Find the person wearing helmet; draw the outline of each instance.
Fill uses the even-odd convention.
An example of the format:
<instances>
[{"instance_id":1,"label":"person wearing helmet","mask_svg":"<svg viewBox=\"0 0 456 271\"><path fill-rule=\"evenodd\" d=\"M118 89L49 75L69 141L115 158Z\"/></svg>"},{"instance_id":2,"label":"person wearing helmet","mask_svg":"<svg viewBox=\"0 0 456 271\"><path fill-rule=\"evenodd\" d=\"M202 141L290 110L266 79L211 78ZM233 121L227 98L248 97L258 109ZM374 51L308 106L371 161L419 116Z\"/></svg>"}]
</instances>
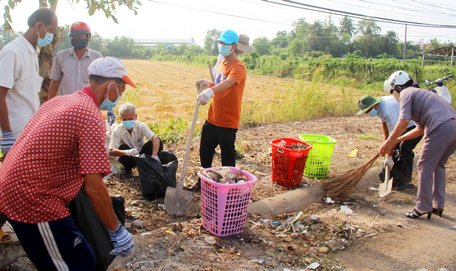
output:
<instances>
[{"instance_id":1,"label":"person wearing helmet","mask_svg":"<svg viewBox=\"0 0 456 271\"><path fill-rule=\"evenodd\" d=\"M392 154L388 156L384 163L384 166L389 166L393 180L393 186L397 188L399 191L414 187L411 182L412 180L413 164L414 154L413 150L422 138L420 135L419 137L401 142L395 146ZM391 95L376 98L367 95L360 98L358 102L358 106L360 110L357 115L366 114L372 117L379 117L382 122L382 128L385 141L393 130L398 120L399 114L399 102ZM407 127L406 133L407 132L415 128L415 123L410 121ZM383 181L385 176L385 169L383 168L379 175L381 181Z\"/></svg>"},{"instance_id":2,"label":"person wearing helmet","mask_svg":"<svg viewBox=\"0 0 456 271\"><path fill-rule=\"evenodd\" d=\"M88 84L89 78L87 70L88 66L96 59L103 56L100 52L88 48L88 43L91 38L91 31L89 26L84 22L75 22L70 27L69 35L72 47L67 49L62 50L57 53L54 58L50 74L51 83L50 84L48 94L48 100L49 100L58 95L66 95L71 94L79 90Z\"/></svg>"},{"instance_id":3,"label":"person wearing helmet","mask_svg":"<svg viewBox=\"0 0 456 271\"><path fill-rule=\"evenodd\" d=\"M384 91L394 96L400 103L400 108L399 119L393 131L380 147L379 151L380 155L384 155L389 154L398 143L424 135L424 144L418 164L418 188L415 208L412 211L405 214L407 217L415 219L426 214L429 220L432 214L442 215L445 203L445 165L449 157L453 154L456 149L456 113L455 109L439 96L427 90L413 87L413 79L404 71L396 71L384 82ZM416 127L412 130L404 134L410 121L416 122Z\"/></svg>"}]
</instances>

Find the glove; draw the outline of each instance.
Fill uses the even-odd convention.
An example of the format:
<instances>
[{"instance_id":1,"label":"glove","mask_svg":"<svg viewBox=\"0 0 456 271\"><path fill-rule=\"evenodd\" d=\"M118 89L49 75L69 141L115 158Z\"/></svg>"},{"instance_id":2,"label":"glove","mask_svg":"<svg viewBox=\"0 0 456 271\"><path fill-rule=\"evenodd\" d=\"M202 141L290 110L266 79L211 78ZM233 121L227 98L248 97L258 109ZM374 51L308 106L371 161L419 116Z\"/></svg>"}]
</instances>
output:
<instances>
[{"instance_id":1,"label":"glove","mask_svg":"<svg viewBox=\"0 0 456 271\"><path fill-rule=\"evenodd\" d=\"M161 164L161 162L158 156L159 155L152 155L151 157Z\"/></svg>"},{"instance_id":2,"label":"glove","mask_svg":"<svg viewBox=\"0 0 456 271\"><path fill-rule=\"evenodd\" d=\"M12 131L2 131L2 138L0 143L0 147L4 154L5 155L7 154L14 144L16 140Z\"/></svg>"},{"instance_id":3,"label":"glove","mask_svg":"<svg viewBox=\"0 0 456 271\"><path fill-rule=\"evenodd\" d=\"M113 111L112 110L108 110L107 113L107 121L109 125L111 125L115 123L116 121L116 117Z\"/></svg>"},{"instance_id":4,"label":"glove","mask_svg":"<svg viewBox=\"0 0 456 271\"><path fill-rule=\"evenodd\" d=\"M394 165L394 162L392 158L392 156L387 156L389 157L386 157L383 163L383 168L386 168L387 165L391 170Z\"/></svg>"},{"instance_id":5,"label":"glove","mask_svg":"<svg viewBox=\"0 0 456 271\"><path fill-rule=\"evenodd\" d=\"M133 252L134 248L134 240L132 235L119 223L118 224L115 230L113 231L108 230L110 237L111 240L113 244L114 248L110 253L112 255L116 255L127 256L131 254Z\"/></svg>"},{"instance_id":6,"label":"glove","mask_svg":"<svg viewBox=\"0 0 456 271\"><path fill-rule=\"evenodd\" d=\"M207 88L201 92L197 97L197 101L202 105L208 104L206 103L213 97L214 93L215 92L211 89L213 88Z\"/></svg>"},{"instance_id":7,"label":"glove","mask_svg":"<svg viewBox=\"0 0 456 271\"><path fill-rule=\"evenodd\" d=\"M198 95L201 91L202 90L203 90L209 87L210 83L209 81L204 79L201 79L196 81L195 85L197 89L197 91Z\"/></svg>"},{"instance_id":8,"label":"glove","mask_svg":"<svg viewBox=\"0 0 456 271\"><path fill-rule=\"evenodd\" d=\"M130 156L135 156L139 155L139 153L137 149L135 148L131 148L133 149L126 150L124 151L125 155Z\"/></svg>"}]
</instances>

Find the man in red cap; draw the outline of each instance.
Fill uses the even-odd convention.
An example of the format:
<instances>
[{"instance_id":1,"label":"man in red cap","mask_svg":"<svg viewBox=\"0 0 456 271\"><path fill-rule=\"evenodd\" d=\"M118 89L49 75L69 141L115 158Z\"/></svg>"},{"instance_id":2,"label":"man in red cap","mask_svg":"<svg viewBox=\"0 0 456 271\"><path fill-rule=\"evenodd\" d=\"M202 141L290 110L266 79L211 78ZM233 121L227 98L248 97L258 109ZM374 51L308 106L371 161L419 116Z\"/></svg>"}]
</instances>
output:
<instances>
[{"instance_id":1,"label":"man in red cap","mask_svg":"<svg viewBox=\"0 0 456 271\"><path fill-rule=\"evenodd\" d=\"M49 88L48 101L57 95L66 95L71 94L79 90L88 84L89 78L87 71L88 66L96 59L103 56L100 52L88 48L88 44L91 38L91 31L89 26L83 22L76 22L71 25L69 35L72 47L58 52L54 58L50 75L51 82Z\"/></svg>"},{"instance_id":2,"label":"man in red cap","mask_svg":"<svg viewBox=\"0 0 456 271\"><path fill-rule=\"evenodd\" d=\"M29 122L10 151L0 168L0 211L5 213L27 255L39 270L93 270L95 263L94 251L74 222L67 207L69 203L83 187L98 217L107 230L113 245L112 255L128 255L133 251L134 245L133 237L119 222L114 212L107 188L103 182L103 177L111 171L105 146L106 130L99 109L106 110L114 108L128 84L132 87L136 87L127 74L124 64L114 57L97 58L88 68L89 84L73 94L56 97L42 105L39 110Z\"/></svg>"}]
</instances>

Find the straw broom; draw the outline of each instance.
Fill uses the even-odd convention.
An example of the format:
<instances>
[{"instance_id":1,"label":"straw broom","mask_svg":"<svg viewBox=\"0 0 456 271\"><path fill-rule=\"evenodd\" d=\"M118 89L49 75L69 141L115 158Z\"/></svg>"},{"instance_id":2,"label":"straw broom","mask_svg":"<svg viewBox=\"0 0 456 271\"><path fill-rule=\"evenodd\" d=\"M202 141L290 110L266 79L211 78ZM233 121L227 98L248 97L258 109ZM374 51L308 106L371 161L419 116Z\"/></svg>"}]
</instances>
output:
<instances>
[{"instance_id":1,"label":"straw broom","mask_svg":"<svg viewBox=\"0 0 456 271\"><path fill-rule=\"evenodd\" d=\"M367 162L361 166L357 168L349 170L342 175L333 178L323 183L322 186L323 189L329 197L338 198L343 198L349 195L360 181L361 179L376 160L380 156L377 154Z\"/></svg>"}]
</instances>

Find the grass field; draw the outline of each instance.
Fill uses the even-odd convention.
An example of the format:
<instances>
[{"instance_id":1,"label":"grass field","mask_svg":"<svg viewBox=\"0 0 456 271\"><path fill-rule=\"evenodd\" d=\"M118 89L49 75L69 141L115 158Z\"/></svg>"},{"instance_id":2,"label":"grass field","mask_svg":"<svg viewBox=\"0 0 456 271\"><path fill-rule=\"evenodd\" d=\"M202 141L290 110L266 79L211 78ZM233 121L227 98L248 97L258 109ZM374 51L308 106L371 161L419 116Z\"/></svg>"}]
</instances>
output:
<instances>
[{"instance_id":1,"label":"grass field","mask_svg":"<svg viewBox=\"0 0 456 271\"><path fill-rule=\"evenodd\" d=\"M255 125L276 122L287 122L331 116L346 116L356 113L357 109L356 103L360 96L367 94L376 95L382 95L381 91L368 93L364 90L350 87L343 87L287 78L278 78L248 74L243 100L241 119L241 125ZM196 91L194 83L197 79L210 77L208 67L187 65L178 63L141 60L125 60L129 74L139 87L135 90L129 88L119 104L129 101L136 105L138 109L138 118L147 123L161 134L169 134L168 140L181 140L177 134L188 127L195 103ZM206 119L208 105L200 107L198 119L200 123Z\"/></svg>"}]
</instances>

